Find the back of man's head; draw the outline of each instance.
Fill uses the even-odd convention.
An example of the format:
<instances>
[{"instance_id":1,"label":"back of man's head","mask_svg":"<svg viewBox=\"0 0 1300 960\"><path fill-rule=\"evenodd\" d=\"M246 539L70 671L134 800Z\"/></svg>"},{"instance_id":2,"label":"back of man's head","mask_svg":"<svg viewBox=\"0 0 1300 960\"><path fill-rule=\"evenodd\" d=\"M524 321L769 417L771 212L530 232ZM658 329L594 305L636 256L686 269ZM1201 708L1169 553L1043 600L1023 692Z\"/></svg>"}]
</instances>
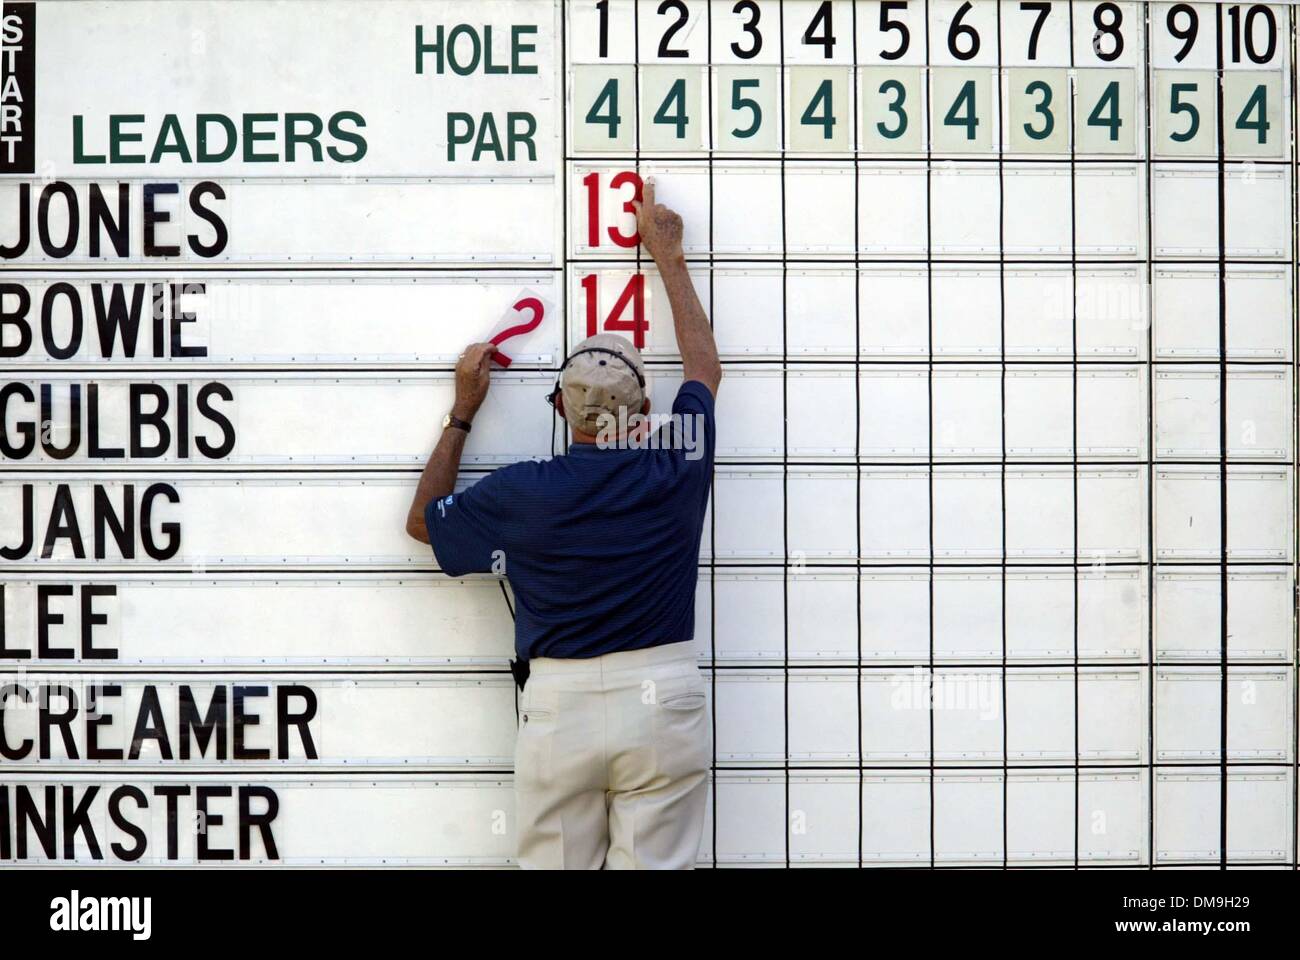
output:
<instances>
[{"instance_id":1,"label":"back of man's head","mask_svg":"<svg viewBox=\"0 0 1300 960\"><path fill-rule=\"evenodd\" d=\"M565 419L574 430L592 436L604 430L610 433L622 430L632 415L642 413L647 395L645 365L639 353L630 341L616 334L597 334L577 344L569 356L562 373L560 382Z\"/></svg>"}]
</instances>

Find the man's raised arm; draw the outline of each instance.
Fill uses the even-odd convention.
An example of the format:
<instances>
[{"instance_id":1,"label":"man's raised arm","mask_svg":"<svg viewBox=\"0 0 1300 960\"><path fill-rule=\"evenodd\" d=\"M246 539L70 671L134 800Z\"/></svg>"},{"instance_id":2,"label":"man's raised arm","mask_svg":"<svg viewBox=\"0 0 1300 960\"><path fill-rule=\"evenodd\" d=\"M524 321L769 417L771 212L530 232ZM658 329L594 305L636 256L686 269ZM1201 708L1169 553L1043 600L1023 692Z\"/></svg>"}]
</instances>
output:
<instances>
[{"instance_id":1,"label":"man's raised arm","mask_svg":"<svg viewBox=\"0 0 1300 960\"><path fill-rule=\"evenodd\" d=\"M722 376L722 371L712 330L692 283L682 249L682 221L679 215L667 207L655 203L655 186L653 180L648 180L643 187L643 201L636 204L637 224L643 246L656 262L668 296L674 321L676 338L683 363L684 380L701 381L715 396Z\"/></svg>"}]
</instances>

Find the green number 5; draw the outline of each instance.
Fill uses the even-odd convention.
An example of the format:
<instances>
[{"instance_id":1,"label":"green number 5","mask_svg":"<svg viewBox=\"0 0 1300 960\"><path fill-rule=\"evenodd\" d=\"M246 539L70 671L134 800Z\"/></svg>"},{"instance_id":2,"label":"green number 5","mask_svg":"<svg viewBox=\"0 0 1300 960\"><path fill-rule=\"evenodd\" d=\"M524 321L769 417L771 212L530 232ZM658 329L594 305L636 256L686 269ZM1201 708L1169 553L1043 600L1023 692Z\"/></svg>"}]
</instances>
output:
<instances>
[{"instance_id":1,"label":"green number 5","mask_svg":"<svg viewBox=\"0 0 1300 960\"><path fill-rule=\"evenodd\" d=\"M749 127L743 130L739 128L733 129L732 135L738 138L749 138L754 136L761 125L762 113L759 103L752 98L741 96L741 91L748 88L757 88L761 85L759 79L735 79L732 85L732 110L737 111L748 108L752 113L753 118Z\"/></svg>"},{"instance_id":2,"label":"green number 5","mask_svg":"<svg viewBox=\"0 0 1300 960\"><path fill-rule=\"evenodd\" d=\"M1196 91L1199 86L1195 83L1173 83L1170 90L1170 110L1172 114L1185 113L1190 113L1190 120L1187 130L1181 133L1171 133L1170 138L1175 141L1181 143L1189 141L1195 137L1199 129L1200 119L1199 112L1193 104L1181 100L1182 93L1191 93Z\"/></svg>"}]
</instances>

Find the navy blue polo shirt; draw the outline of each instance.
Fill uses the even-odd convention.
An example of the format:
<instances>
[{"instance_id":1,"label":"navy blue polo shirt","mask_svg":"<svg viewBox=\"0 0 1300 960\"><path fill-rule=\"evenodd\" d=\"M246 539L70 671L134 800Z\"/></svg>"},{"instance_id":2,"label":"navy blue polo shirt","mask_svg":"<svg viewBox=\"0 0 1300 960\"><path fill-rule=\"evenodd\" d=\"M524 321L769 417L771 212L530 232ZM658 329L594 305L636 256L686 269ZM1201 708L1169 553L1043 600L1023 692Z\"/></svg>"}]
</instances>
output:
<instances>
[{"instance_id":1,"label":"navy blue polo shirt","mask_svg":"<svg viewBox=\"0 0 1300 960\"><path fill-rule=\"evenodd\" d=\"M544 461L522 461L500 469L461 492L431 502L424 513L430 541L442 571L451 576L504 570L516 599L515 645L519 657L583 658L693 639L699 549L714 462L714 397L703 383L689 380L681 385L672 407L673 418L662 425L644 448L603 448L593 444L573 444L569 453Z\"/></svg>"}]
</instances>

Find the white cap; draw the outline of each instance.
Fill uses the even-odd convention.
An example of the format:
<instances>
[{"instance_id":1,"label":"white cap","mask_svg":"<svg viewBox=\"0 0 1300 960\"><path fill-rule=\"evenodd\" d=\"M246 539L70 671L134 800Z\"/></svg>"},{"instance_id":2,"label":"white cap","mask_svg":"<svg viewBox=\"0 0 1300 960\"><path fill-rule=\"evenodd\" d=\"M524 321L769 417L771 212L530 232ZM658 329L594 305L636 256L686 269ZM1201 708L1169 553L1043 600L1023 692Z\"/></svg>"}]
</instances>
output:
<instances>
[{"instance_id":1,"label":"white cap","mask_svg":"<svg viewBox=\"0 0 1300 960\"><path fill-rule=\"evenodd\" d=\"M644 363L639 353L630 341L616 334L597 334L577 344L566 362L561 378L565 418L573 429L594 436L600 431L602 417L625 418L641 413L647 395Z\"/></svg>"}]
</instances>

